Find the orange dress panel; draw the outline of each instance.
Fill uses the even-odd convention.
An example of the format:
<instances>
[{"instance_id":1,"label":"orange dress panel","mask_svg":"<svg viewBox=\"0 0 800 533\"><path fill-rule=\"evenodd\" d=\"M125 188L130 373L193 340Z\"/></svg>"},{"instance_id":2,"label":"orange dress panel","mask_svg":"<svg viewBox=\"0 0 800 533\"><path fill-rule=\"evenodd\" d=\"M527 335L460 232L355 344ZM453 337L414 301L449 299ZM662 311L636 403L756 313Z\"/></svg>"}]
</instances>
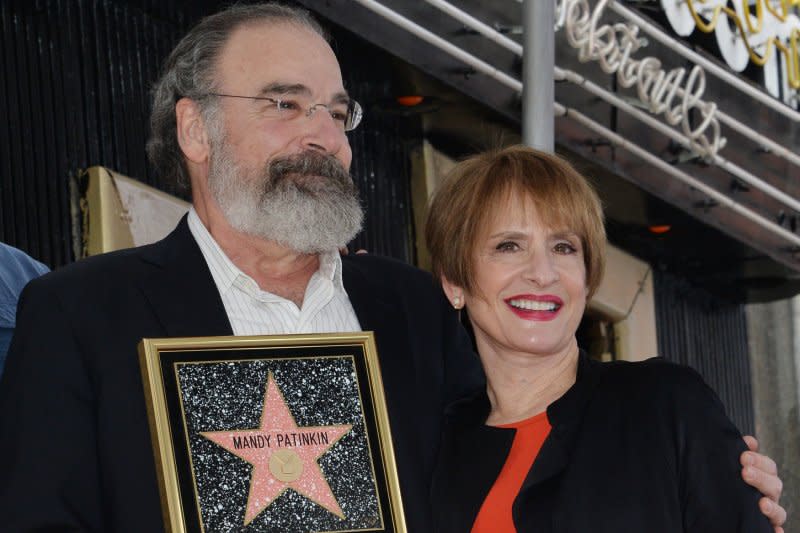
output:
<instances>
[{"instance_id":1,"label":"orange dress panel","mask_svg":"<svg viewBox=\"0 0 800 533\"><path fill-rule=\"evenodd\" d=\"M551 427L545 412L515 423L499 426L503 428L515 428L516 432L510 452L500 473L483 503L472 528L472 533L515 533L516 529L513 522L512 513L513 503L544 442L550 431Z\"/></svg>"}]
</instances>

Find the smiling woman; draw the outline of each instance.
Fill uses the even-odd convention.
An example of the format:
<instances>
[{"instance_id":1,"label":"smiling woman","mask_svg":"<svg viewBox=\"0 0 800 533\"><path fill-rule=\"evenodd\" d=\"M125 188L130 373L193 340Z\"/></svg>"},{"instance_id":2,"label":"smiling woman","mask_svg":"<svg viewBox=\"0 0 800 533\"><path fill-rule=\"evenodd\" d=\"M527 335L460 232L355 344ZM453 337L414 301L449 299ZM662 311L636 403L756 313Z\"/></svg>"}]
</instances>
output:
<instances>
[{"instance_id":1,"label":"smiling woman","mask_svg":"<svg viewBox=\"0 0 800 533\"><path fill-rule=\"evenodd\" d=\"M509 532L547 531L771 532L770 522L758 511L758 493L739 478L739 456L746 446L716 397L693 370L657 360L603 364L589 359L578 347L575 335L586 305L602 278L605 248L602 210L596 194L579 173L559 157L518 146L477 155L456 166L433 198L426 227L433 268L454 308L466 307L487 379L486 391L449 407L432 495L438 531Z\"/></svg>"},{"instance_id":2,"label":"smiling woman","mask_svg":"<svg viewBox=\"0 0 800 533\"><path fill-rule=\"evenodd\" d=\"M509 200L515 199L524 202L516 207L533 207L550 228L570 226L581 241L590 297L598 287L603 274L605 247L605 234L602 211L599 200L583 177L558 157L542 152L533 152L524 147L514 146L496 153L491 152L465 160L455 167L432 201L426 226L426 239L431 250L448 250L431 257L434 273L470 290L474 284L475 266L472 260L480 241L476 238L492 221L492 217L509 210Z\"/></svg>"},{"instance_id":3,"label":"smiling woman","mask_svg":"<svg viewBox=\"0 0 800 533\"><path fill-rule=\"evenodd\" d=\"M475 328L475 338L483 358L503 357L503 353L535 354L545 356L576 351L577 345L574 334L580 322L586 303L587 290L583 239L567 227L558 226L554 230L524 193L510 194L503 210L498 210L481 232L476 252L474 277L475 289L467 291L444 278L443 284L448 295L464 292L464 300Z\"/></svg>"}]
</instances>

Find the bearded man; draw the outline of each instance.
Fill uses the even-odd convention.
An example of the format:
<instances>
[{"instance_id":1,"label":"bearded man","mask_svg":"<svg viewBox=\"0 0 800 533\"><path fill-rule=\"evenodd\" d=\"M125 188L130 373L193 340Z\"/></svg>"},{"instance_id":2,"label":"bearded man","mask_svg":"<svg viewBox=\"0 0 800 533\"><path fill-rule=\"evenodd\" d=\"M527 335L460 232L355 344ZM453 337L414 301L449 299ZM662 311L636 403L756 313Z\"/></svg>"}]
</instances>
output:
<instances>
[{"instance_id":1,"label":"bearded man","mask_svg":"<svg viewBox=\"0 0 800 533\"><path fill-rule=\"evenodd\" d=\"M156 244L86 259L32 282L21 298L17 331L0 388L0 523L4 532L30 531L155 532L164 530L136 346L143 337L375 331L407 523L411 532L430 531L428 493L444 406L477 386L481 379L467 338L429 276L403 264L372 256L340 257L337 251L359 231L363 214L350 176L351 150L345 133L360 121L360 107L347 96L337 61L318 24L305 12L271 4L234 7L204 20L175 47L154 90L150 158L162 173L191 185L192 210L168 237Z\"/></svg>"}]
</instances>

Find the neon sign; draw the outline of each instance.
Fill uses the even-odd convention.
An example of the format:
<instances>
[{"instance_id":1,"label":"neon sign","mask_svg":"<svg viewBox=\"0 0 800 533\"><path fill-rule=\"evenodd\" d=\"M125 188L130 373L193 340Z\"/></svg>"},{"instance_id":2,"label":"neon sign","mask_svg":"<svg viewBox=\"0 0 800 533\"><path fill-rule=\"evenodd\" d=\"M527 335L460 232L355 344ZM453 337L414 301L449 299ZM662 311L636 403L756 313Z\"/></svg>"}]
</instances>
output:
<instances>
[{"instance_id":1,"label":"neon sign","mask_svg":"<svg viewBox=\"0 0 800 533\"><path fill-rule=\"evenodd\" d=\"M800 91L800 19L794 11L800 4L799 0L692 0L661 0L661 4L672 28L678 35L687 36L696 28L705 33L714 33L723 59L733 71L740 72L751 63L764 69L764 84L769 93L777 97L783 96L785 102L795 105Z\"/></svg>"},{"instance_id":2,"label":"neon sign","mask_svg":"<svg viewBox=\"0 0 800 533\"><path fill-rule=\"evenodd\" d=\"M609 0L600 0L592 11L587 0L563 0L559 6L563 15L562 21L567 39L578 52L580 62L596 61L607 74L615 74L621 87L626 88L635 87L639 98L652 114L662 115L670 125L680 127L695 153L705 158L713 158L726 142L720 131L716 104L702 99L705 88L705 71L697 65L687 72L686 68L663 69L661 61L651 55L637 60L632 55L645 45L638 35L639 28L632 24L621 23L609 24L602 22L604 11Z\"/></svg>"}]
</instances>

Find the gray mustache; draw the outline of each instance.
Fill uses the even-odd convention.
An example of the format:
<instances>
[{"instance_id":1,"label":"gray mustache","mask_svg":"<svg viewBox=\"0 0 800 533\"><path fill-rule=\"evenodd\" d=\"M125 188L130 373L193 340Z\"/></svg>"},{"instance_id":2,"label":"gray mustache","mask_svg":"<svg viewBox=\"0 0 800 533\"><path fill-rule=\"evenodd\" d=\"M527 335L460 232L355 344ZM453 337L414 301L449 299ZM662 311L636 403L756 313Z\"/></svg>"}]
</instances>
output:
<instances>
[{"instance_id":1,"label":"gray mustache","mask_svg":"<svg viewBox=\"0 0 800 533\"><path fill-rule=\"evenodd\" d=\"M333 156L313 151L309 151L290 156L275 158L268 164L269 183L272 189L293 176L317 176L328 178L333 182L341 186L353 187L352 178L339 160Z\"/></svg>"}]
</instances>

